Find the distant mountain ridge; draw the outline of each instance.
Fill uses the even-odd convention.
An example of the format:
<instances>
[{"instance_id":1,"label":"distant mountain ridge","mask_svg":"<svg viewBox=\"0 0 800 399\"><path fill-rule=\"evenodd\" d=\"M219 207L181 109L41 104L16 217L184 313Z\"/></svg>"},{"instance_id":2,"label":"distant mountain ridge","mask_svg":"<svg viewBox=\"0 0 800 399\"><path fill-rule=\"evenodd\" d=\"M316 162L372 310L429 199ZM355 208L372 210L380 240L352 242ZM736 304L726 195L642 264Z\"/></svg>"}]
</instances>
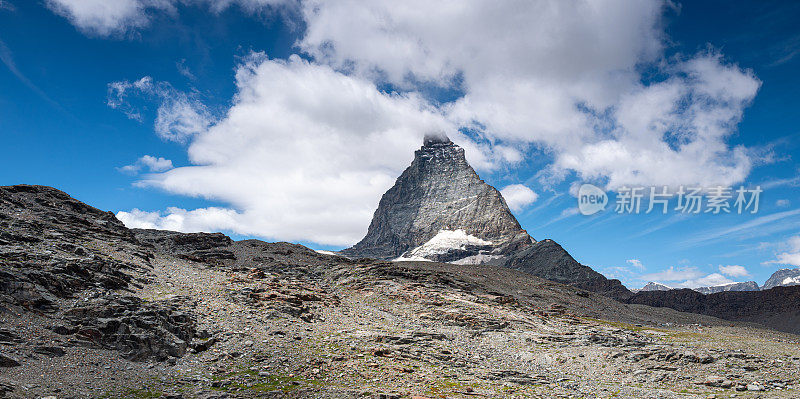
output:
<instances>
[{"instance_id":1,"label":"distant mountain ridge","mask_svg":"<svg viewBox=\"0 0 800 399\"><path fill-rule=\"evenodd\" d=\"M775 272L765 283L760 289L765 290L780 286L789 286L800 285L800 267L795 269L782 269Z\"/></svg>"},{"instance_id":2,"label":"distant mountain ridge","mask_svg":"<svg viewBox=\"0 0 800 399\"><path fill-rule=\"evenodd\" d=\"M783 286L791 286L800 285L800 268L794 269L782 269L775 272L768 278L763 286L759 286L756 281L736 282L714 286L691 288L690 289L703 294L712 294L721 292L736 291L761 291ZM684 288L675 288L656 282L650 282L642 288L637 290L631 290L635 292L664 291L679 290Z\"/></svg>"},{"instance_id":3,"label":"distant mountain ridge","mask_svg":"<svg viewBox=\"0 0 800 399\"><path fill-rule=\"evenodd\" d=\"M705 294L711 294L720 292L733 291L759 291L760 289L758 285L755 281L748 281L746 282L738 282L714 286L706 287L702 287L694 288L695 291Z\"/></svg>"}]
</instances>

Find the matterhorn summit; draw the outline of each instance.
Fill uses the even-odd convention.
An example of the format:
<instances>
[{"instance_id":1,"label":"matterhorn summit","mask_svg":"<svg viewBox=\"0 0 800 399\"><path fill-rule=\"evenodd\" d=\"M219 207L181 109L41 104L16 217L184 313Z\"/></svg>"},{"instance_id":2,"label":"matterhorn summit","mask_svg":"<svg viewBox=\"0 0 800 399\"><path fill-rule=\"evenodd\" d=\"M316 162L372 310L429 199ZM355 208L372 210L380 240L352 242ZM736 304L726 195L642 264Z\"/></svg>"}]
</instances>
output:
<instances>
[{"instance_id":1,"label":"matterhorn summit","mask_svg":"<svg viewBox=\"0 0 800 399\"><path fill-rule=\"evenodd\" d=\"M530 245L536 242L521 227L498 190L483 181L466 161L464 150L443 134L425 135L423 146L415 152L415 158L411 164L400 176L393 187L384 194L374 215L365 237L353 247L343 250L342 254L352 257L367 257L391 260L425 260L455 263L485 263L491 260L497 261L513 251Z\"/></svg>"},{"instance_id":2,"label":"matterhorn summit","mask_svg":"<svg viewBox=\"0 0 800 399\"><path fill-rule=\"evenodd\" d=\"M463 150L443 134L425 136L423 146L415 152L414 160L381 199L365 237L359 243L339 253L352 258L373 258L398 261L431 261L458 264L488 264L504 266L557 282L568 284L616 298L625 298L632 294L617 280L609 280L589 267L579 263L557 243L550 239L536 241L523 229L511 212L499 191L482 180L467 162Z\"/></svg>"}]
</instances>

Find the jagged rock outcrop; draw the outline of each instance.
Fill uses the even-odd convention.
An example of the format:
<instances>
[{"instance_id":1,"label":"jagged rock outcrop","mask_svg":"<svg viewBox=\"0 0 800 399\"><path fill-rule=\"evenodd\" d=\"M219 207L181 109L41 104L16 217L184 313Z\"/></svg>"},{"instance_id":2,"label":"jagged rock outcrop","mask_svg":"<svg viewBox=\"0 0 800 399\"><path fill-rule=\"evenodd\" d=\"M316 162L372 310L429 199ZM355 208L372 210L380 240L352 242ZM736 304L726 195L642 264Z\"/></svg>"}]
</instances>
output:
<instances>
[{"instance_id":1,"label":"jagged rock outcrop","mask_svg":"<svg viewBox=\"0 0 800 399\"><path fill-rule=\"evenodd\" d=\"M510 268L519 270L545 279L570 285L590 291L597 292L616 299L624 299L631 296L631 292L621 284L619 280L609 279L587 266L580 264L565 250L553 240L545 239L510 255L503 265Z\"/></svg>"},{"instance_id":2,"label":"jagged rock outcrop","mask_svg":"<svg viewBox=\"0 0 800 399\"><path fill-rule=\"evenodd\" d=\"M65 333L74 332L76 338L85 345L117 350L126 359L136 361L151 359L162 361L172 357L181 357L188 351L189 344L196 334L193 317L178 310L174 303L181 298L152 302L147 302L137 297L112 294L96 298L89 298L64 313L64 319L70 322L70 326L56 326L55 329Z\"/></svg>"},{"instance_id":3,"label":"jagged rock outcrop","mask_svg":"<svg viewBox=\"0 0 800 399\"><path fill-rule=\"evenodd\" d=\"M500 256L531 245L534 241L520 225L509 209L498 190L481 180L465 158L464 150L444 136L427 136L421 149L415 152L415 157L411 165L403 172L394 185L383 195L366 235L359 243L341 252L344 256L384 259L394 259L405 255L413 259L412 251L430 242L427 248L423 248L426 260L453 262L480 255L474 259L479 262L488 258Z\"/></svg>"},{"instance_id":4,"label":"jagged rock outcrop","mask_svg":"<svg viewBox=\"0 0 800 399\"><path fill-rule=\"evenodd\" d=\"M170 231L146 229L132 229L137 239L144 243L151 245L160 252L171 253L181 258L198 262L205 262L215 264L219 264L226 260L232 260L236 258L229 248L233 243L232 239L221 233L183 233Z\"/></svg>"},{"instance_id":5,"label":"jagged rock outcrop","mask_svg":"<svg viewBox=\"0 0 800 399\"><path fill-rule=\"evenodd\" d=\"M748 281L746 282L739 282L715 286L694 288L695 291L705 294L712 294L720 292L735 291L759 291L760 289L758 285L755 281Z\"/></svg>"},{"instance_id":6,"label":"jagged rock outcrop","mask_svg":"<svg viewBox=\"0 0 800 399\"><path fill-rule=\"evenodd\" d=\"M761 289L766 290L776 287L781 286L789 286L800 285L800 268L795 269L783 269L779 270L772 274L770 278L764 284Z\"/></svg>"},{"instance_id":7,"label":"jagged rock outcrop","mask_svg":"<svg viewBox=\"0 0 800 399\"><path fill-rule=\"evenodd\" d=\"M110 212L104 212L78 201L51 187L20 185L0 187L0 262L4 266L0 272L0 306L16 306L47 311L57 309L58 298L68 298L81 291L89 288L116 289L123 288L132 282L131 272L141 267L139 263L147 261L151 255L140 248L132 233ZM105 255L92 244L99 241L117 246L130 257L131 261Z\"/></svg>"},{"instance_id":8,"label":"jagged rock outcrop","mask_svg":"<svg viewBox=\"0 0 800 399\"><path fill-rule=\"evenodd\" d=\"M38 314L68 323L54 326L54 331L78 344L118 350L126 359L137 360L153 359L162 360L183 355L195 333L192 317L180 311L169 301L145 302L138 298L119 294L148 282L153 253L144 245L110 212L105 212L85 204L54 188L43 186L19 185L0 187L0 313L15 314ZM63 348L56 346L43 349L48 356L63 354ZM17 337L23 341L29 337Z\"/></svg>"}]
</instances>

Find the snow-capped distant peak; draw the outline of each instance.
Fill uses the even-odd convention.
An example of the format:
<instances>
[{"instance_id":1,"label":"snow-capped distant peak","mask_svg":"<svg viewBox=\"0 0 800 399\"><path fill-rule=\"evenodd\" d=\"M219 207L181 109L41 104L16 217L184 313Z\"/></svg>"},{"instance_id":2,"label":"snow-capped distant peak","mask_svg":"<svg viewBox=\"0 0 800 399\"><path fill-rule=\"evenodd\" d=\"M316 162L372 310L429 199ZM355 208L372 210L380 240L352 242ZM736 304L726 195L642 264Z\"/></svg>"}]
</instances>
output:
<instances>
[{"instance_id":1,"label":"snow-capped distant peak","mask_svg":"<svg viewBox=\"0 0 800 399\"><path fill-rule=\"evenodd\" d=\"M781 283L781 285L787 286L794 285L800 285L800 276L795 276L797 277L788 277L784 279Z\"/></svg>"},{"instance_id":2,"label":"snow-capped distant peak","mask_svg":"<svg viewBox=\"0 0 800 399\"><path fill-rule=\"evenodd\" d=\"M641 289L638 291L668 291L673 289L673 288L666 285L654 282L650 282L647 284Z\"/></svg>"}]
</instances>

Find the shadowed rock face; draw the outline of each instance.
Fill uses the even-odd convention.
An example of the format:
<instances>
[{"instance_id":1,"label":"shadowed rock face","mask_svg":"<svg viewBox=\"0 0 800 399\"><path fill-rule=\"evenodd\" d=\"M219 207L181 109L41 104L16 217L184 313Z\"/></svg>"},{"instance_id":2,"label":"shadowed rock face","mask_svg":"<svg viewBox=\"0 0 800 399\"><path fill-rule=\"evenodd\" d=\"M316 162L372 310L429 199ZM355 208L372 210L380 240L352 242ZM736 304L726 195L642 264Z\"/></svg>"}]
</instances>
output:
<instances>
[{"instance_id":1,"label":"shadowed rock face","mask_svg":"<svg viewBox=\"0 0 800 399\"><path fill-rule=\"evenodd\" d=\"M194 321L190 315L176 310L175 300L145 301L135 297L122 296L118 292L127 291L149 280L150 263L154 256L150 248L143 244L110 212L105 212L85 204L54 188L40 185L0 186L0 314L39 314L58 321L52 331L81 346L118 350L127 360L162 360L183 355L195 334ZM47 356L62 356L65 350L59 346L45 347Z\"/></svg>"},{"instance_id":2,"label":"shadowed rock face","mask_svg":"<svg viewBox=\"0 0 800 399\"><path fill-rule=\"evenodd\" d=\"M504 254L534 242L511 213L498 190L482 181L465 159L464 150L444 136L427 136L421 149L415 152L415 157L412 163L400 176L393 187L384 194L375 213L367 234L361 241L352 247L342 251L344 255L352 257L367 257L381 259L394 259L413 249L426 243L443 230L463 230L466 234L492 243L472 248L460 248L456 253L444 253L431 260L452 261L481 253Z\"/></svg>"},{"instance_id":3,"label":"shadowed rock face","mask_svg":"<svg viewBox=\"0 0 800 399\"><path fill-rule=\"evenodd\" d=\"M729 320L759 323L781 331L800 333L800 290L800 286L778 287L763 291L728 291L705 295L699 292L689 289L662 291L638 292L627 300L628 303L671 308L679 311L703 314Z\"/></svg>"}]
</instances>

